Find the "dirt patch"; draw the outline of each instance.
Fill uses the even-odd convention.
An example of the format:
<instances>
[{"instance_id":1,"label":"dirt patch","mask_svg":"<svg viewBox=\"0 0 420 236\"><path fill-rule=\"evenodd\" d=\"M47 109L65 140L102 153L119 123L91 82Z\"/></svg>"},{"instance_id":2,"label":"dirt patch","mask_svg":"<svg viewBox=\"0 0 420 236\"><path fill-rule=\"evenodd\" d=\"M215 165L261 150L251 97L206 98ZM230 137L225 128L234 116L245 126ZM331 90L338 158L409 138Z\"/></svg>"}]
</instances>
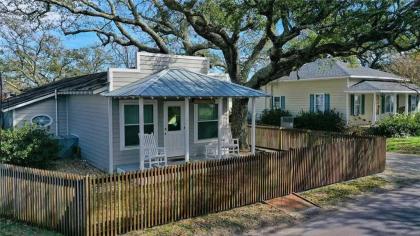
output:
<instances>
[{"instance_id":1,"label":"dirt patch","mask_svg":"<svg viewBox=\"0 0 420 236\"><path fill-rule=\"evenodd\" d=\"M61 160L56 160L51 162L46 169L51 170L62 172L75 174L82 175L102 175L106 174L106 173L95 167L89 164L86 160L78 159L59 159Z\"/></svg>"}]
</instances>

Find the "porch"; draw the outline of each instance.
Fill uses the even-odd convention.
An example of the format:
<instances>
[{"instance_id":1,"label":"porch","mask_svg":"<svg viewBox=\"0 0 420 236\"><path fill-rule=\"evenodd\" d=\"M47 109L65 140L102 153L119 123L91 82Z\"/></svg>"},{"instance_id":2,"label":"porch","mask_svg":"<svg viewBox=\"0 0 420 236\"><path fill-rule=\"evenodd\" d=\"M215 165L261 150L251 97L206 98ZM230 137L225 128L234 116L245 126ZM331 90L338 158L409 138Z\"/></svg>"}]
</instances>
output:
<instances>
[{"instance_id":1,"label":"porch","mask_svg":"<svg viewBox=\"0 0 420 236\"><path fill-rule=\"evenodd\" d=\"M149 167L144 139L140 138L152 133L157 145L165 150L165 157L168 165L178 164L184 162L190 162L204 159L206 146L211 143L217 145L216 159L221 159L223 155L221 144L223 140L222 133L228 128L230 132L229 119L229 99L236 98L249 98L253 101L258 97L267 95L259 91L190 71L181 69L167 69L136 82L117 89L106 94L110 100L110 109L113 117L110 131L113 141L110 145L114 148L110 157L112 165L112 170L132 171ZM254 128L251 135L255 137L255 108L254 104L253 120ZM251 153L255 153L255 139L251 143Z\"/></svg>"},{"instance_id":2,"label":"porch","mask_svg":"<svg viewBox=\"0 0 420 236\"><path fill-rule=\"evenodd\" d=\"M348 97L348 102L347 107L348 111L348 115L347 119L348 123L355 125L373 125L379 120L394 114L408 114L415 113L420 111L420 105L419 101L420 95L420 89L417 85L402 82L374 81L364 81L350 87L347 91Z\"/></svg>"}]
</instances>

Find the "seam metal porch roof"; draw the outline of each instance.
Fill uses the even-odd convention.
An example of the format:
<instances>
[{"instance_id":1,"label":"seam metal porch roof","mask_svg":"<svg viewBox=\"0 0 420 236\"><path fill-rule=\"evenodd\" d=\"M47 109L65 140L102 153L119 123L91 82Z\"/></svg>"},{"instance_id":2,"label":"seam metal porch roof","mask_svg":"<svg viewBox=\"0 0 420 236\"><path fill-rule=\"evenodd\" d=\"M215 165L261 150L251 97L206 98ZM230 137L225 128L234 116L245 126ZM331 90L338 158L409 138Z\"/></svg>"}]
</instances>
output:
<instances>
[{"instance_id":1,"label":"seam metal porch roof","mask_svg":"<svg viewBox=\"0 0 420 236\"><path fill-rule=\"evenodd\" d=\"M352 86L348 89L345 91L351 93L373 92L386 92L391 93L389 92L412 93L420 93L420 87L417 86L413 84L407 83L394 82L382 81L362 81Z\"/></svg>"},{"instance_id":2,"label":"seam metal porch roof","mask_svg":"<svg viewBox=\"0 0 420 236\"><path fill-rule=\"evenodd\" d=\"M213 97L262 97L269 96L264 92L226 81L218 79L202 74L179 68L169 68L135 82L129 84L108 93L103 94L106 96L115 97L194 97L198 98Z\"/></svg>"}]
</instances>

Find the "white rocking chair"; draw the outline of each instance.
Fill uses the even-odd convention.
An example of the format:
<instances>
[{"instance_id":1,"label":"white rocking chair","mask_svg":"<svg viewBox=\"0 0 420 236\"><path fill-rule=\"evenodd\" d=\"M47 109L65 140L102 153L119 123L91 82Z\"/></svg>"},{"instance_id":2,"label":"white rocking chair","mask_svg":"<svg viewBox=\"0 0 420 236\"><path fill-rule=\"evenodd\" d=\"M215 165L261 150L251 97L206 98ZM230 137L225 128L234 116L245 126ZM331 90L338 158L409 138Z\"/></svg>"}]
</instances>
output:
<instances>
[{"instance_id":1,"label":"white rocking chair","mask_svg":"<svg viewBox=\"0 0 420 236\"><path fill-rule=\"evenodd\" d=\"M158 147L157 144L156 139L153 133L149 134L144 134L143 139L143 145L145 160L145 165L149 163L149 168L155 167L166 166L167 164L167 158L166 151L164 147Z\"/></svg>"},{"instance_id":2,"label":"white rocking chair","mask_svg":"<svg viewBox=\"0 0 420 236\"><path fill-rule=\"evenodd\" d=\"M234 156L239 156L239 140L232 137L231 130L229 125L225 125L222 129L221 138L221 146L222 158L226 158ZM218 142L216 141L217 142L212 142L206 145L205 148L205 155L206 159L217 159L218 157Z\"/></svg>"}]
</instances>

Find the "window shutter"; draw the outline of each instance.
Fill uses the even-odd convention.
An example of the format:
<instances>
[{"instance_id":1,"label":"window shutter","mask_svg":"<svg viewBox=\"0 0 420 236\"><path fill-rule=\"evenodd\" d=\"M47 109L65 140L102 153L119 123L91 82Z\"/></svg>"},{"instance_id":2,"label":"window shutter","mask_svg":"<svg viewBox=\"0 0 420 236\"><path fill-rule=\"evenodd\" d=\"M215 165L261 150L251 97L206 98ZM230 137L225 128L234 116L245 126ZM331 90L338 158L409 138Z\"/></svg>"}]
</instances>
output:
<instances>
[{"instance_id":1,"label":"window shutter","mask_svg":"<svg viewBox=\"0 0 420 236\"><path fill-rule=\"evenodd\" d=\"M285 110L285 96L281 96L281 109L284 110Z\"/></svg>"},{"instance_id":2,"label":"window shutter","mask_svg":"<svg viewBox=\"0 0 420 236\"><path fill-rule=\"evenodd\" d=\"M310 94L310 112L314 112L315 108L314 107L314 95L312 94Z\"/></svg>"},{"instance_id":3,"label":"window shutter","mask_svg":"<svg viewBox=\"0 0 420 236\"><path fill-rule=\"evenodd\" d=\"M325 111L329 111L330 109L330 96L329 94L325 94L324 97L325 97L324 101L324 105Z\"/></svg>"},{"instance_id":4,"label":"window shutter","mask_svg":"<svg viewBox=\"0 0 420 236\"><path fill-rule=\"evenodd\" d=\"M350 100L351 104L350 108L351 110L351 115L354 116L355 115L354 104L354 94L351 94L351 99L350 97L351 102Z\"/></svg>"},{"instance_id":5,"label":"window shutter","mask_svg":"<svg viewBox=\"0 0 420 236\"><path fill-rule=\"evenodd\" d=\"M396 96L397 103L396 101L396 108L395 108L397 111L398 114L399 103L400 97L398 93Z\"/></svg>"},{"instance_id":6,"label":"window shutter","mask_svg":"<svg viewBox=\"0 0 420 236\"><path fill-rule=\"evenodd\" d=\"M408 95L408 111L411 112L412 112L412 108L411 110L412 107L411 102L411 95Z\"/></svg>"},{"instance_id":7,"label":"window shutter","mask_svg":"<svg viewBox=\"0 0 420 236\"><path fill-rule=\"evenodd\" d=\"M381 113L385 113L385 95L381 95Z\"/></svg>"},{"instance_id":8,"label":"window shutter","mask_svg":"<svg viewBox=\"0 0 420 236\"><path fill-rule=\"evenodd\" d=\"M364 93L361 97L361 112L363 116L365 113L365 96Z\"/></svg>"}]
</instances>

